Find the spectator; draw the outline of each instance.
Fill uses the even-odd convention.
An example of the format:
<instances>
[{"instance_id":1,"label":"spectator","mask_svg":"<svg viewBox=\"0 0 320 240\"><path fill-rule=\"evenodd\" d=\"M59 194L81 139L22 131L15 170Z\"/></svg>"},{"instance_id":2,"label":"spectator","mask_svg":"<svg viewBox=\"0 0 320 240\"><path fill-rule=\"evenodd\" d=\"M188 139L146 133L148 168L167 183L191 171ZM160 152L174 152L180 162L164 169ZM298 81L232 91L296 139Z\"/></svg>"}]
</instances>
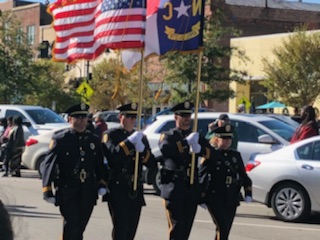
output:
<instances>
[{"instance_id":1,"label":"spectator","mask_svg":"<svg viewBox=\"0 0 320 240\"><path fill-rule=\"evenodd\" d=\"M301 122L301 117L299 113L298 107L295 107L294 110L294 114L291 118L300 124L301 124L302 120Z\"/></svg>"},{"instance_id":2,"label":"spectator","mask_svg":"<svg viewBox=\"0 0 320 240\"><path fill-rule=\"evenodd\" d=\"M94 133L100 137L101 140L103 135L103 134L107 129L108 131L108 127L102 116L101 112L97 112L93 117L93 118L95 122L95 126Z\"/></svg>"},{"instance_id":3,"label":"spectator","mask_svg":"<svg viewBox=\"0 0 320 240\"><path fill-rule=\"evenodd\" d=\"M301 121L302 121L300 125L295 132L292 137L290 144L297 142L304 139L319 135L319 131L318 126L316 119L316 115L315 110L312 106L306 106L302 108L301 113Z\"/></svg>"},{"instance_id":4,"label":"spectator","mask_svg":"<svg viewBox=\"0 0 320 240\"><path fill-rule=\"evenodd\" d=\"M21 175L20 173L21 157L24 150L25 143L24 138L24 132L22 126L22 117L20 116L15 116L13 119L13 126L9 134L8 142L6 146L6 158L5 160L6 172L4 176L8 176L9 172L12 176L20 177Z\"/></svg>"},{"instance_id":5,"label":"spectator","mask_svg":"<svg viewBox=\"0 0 320 240\"><path fill-rule=\"evenodd\" d=\"M245 105L242 103L241 105L240 103L237 109L237 112L240 113L246 113Z\"/></svg>"}]
</instances>

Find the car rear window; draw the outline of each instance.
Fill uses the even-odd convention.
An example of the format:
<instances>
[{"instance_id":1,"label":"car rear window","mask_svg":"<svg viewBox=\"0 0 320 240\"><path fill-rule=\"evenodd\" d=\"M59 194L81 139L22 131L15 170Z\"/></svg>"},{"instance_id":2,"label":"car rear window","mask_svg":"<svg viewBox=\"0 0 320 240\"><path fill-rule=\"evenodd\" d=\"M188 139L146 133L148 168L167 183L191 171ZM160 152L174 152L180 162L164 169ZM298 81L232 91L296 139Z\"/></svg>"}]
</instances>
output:
<instances>
[{"instance_id":1,"label":"car rear window","mask_svg":"<svg viewBox=\"0 0 320 240\"><path fill-rule=\"evenodd\" d=\"M26 110L26 111L34 121L36 124L40 124L57 123L64 123L66 122L61 116L54 112L48 109L29 109L31 110Z\"/></svg>"},{"instance_id":2,"label":"car rear window","mask_svg":"<svg viewBox=\"0 0 320 240\"><path fill-rule=\"evenodd\" d=\"M294 132L295 131L293 127L280 121L274 120L270 120L268 121L260 121L259 123L263 125L271 130L280 136L287 141L290 141Z\"/></svg>"}]
</instances>

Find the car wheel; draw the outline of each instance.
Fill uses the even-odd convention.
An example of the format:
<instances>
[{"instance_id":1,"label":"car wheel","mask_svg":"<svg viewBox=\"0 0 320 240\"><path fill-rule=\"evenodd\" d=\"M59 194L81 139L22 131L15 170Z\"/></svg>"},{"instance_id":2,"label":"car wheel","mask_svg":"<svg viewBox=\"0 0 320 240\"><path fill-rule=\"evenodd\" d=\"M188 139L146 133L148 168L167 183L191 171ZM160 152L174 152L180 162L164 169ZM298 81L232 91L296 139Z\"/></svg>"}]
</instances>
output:
<instances>
[{"instance_id":1,"label":"car wheel","mask_svg":"<svg viewBox=\"0 0 320 240\"><path fill-rule=\"evenodd\" d=\"M157 195L160 195L161 193L162 184L161 183L160 171L159 169L155 175L153 183L153 187Z\"/></svg>"},{"instance_id":2,"label":"car wheel","mask_svg":"<svg viewBox=\"0 0 320 240\"><path fill-rule=\"evenodd\" d=\"M311 210L311 206L309 196L303 188L296 184L291 183L287 183L279 186L273 191L271 202L272 207L275 214L278 219L285 221L292 222L296 222L301 221L307 218L310 214Z\"/></svg>"}]
</instances>

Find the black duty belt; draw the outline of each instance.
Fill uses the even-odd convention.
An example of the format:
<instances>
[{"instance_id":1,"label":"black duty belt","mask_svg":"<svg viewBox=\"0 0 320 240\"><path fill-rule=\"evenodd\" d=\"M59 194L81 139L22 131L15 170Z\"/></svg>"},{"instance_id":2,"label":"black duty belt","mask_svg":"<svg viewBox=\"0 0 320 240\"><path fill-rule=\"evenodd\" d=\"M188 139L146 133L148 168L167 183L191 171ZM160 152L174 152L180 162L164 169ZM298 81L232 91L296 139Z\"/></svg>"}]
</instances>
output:
<instances>
[{"instance_id":1,"label":"black duty belt","mask_svg":"<svg viewBox=\"0 0 320 240\"><path fill-rule=\"evenodd\" d=\"M83 183L89 178L95 175L91 172L87 172L85 169L81 169L79 172L72 174L67 174L63 176L66 178L70 178L80 180L81 183Z\"/></svg>"}]
</instances>

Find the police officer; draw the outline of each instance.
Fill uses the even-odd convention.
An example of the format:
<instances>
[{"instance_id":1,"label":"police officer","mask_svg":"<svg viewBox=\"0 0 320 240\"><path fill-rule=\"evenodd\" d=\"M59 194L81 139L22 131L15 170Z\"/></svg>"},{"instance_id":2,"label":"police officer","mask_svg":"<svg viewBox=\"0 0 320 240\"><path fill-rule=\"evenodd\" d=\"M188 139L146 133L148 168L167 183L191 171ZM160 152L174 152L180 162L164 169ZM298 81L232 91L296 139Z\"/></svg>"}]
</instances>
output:
<instances>
[{"instance_id":1,"label":"police officer","mask_svg":"<svg viewBox=\"0 0 320 240\"><path fill-rule=\"evenodd\" d=\"M138 105L135 103L129 103L118 108L119 111L120 127L107 130L104 134L102 140L104 144L104 153L108 161L108 165L110 170L110 174L108 182L108 186L110 193L104 197L104 201L108 201L108 205L113 224L112 239L117 240L130 240L134 239L138 225L142 207L146 205L143 194L143 185L141 177L142 165L152 168L157 167L155 159L151 152L149 144L142 132L134 130L137 116L137 111ZM133 192L134 173L136 158L136 152L139 152L138 159L138 180L137 189Z\"/></svg>"},{"instance_id":2,"label":"police officer","mask_svg":"<svg viewBox=\"0 0 320 240\"><path fill-rule=\"evenodd\" d=\"M231 125L224 125L213 130L214 132L213 138L210 142L214 145L210 149L210 158L202 160L199 169L199 173L201 185L205 196L205 202L212 218L216 225L216 240L227 240L229 235L239 202L239 194L241 187L244 187L245 193L245 202L252 202L252 190L251 192L252 182L246 173L245 168L240 153L230 148L233 135Z\"/></svg>"},{"instance_id":3,"label":"police officer","mask_svg":"<svg viewBox=\"0 0 320 240\"><path fill-rule=\"evenodd\" d=\"M88 106L85 104L77 104L65 110L69 115L70 128L64 131L58 133L52 138L48 152L41 166L44 199L48 202L59 206L61 214L64 218L63 235L63 240L79 240L83 239L83 234L97 200L98 194L103 195L106 193L106 179L107 170L103 160L103 154L100 139L96 136L86 129L87 124ZM55 196L52 188L53 182L55 189Z\"/></svg>"},{"instance_id":4,"label":"police officer","mask_svg":"<svg viewBox=\"0 0 320 240\"><path fill-rule=\"evenodd\" d=\"M196 166L195 171L194 182L191 186L190 179L192 153L198 154L202 156L209 152L208 149L208 142L203 138L199 138L199 133L190 131L191 123L191 114L194 105L188 101L178 104L171 109L174 113L176 127L167 132L163 133L160 138L159 145L161 151L163 155L163 166L161 170L161 181L162 183L161 196L165 201L165 206L169 229L169 240L187 240L189 236L193 223L197 208L197 205L200 198L200 192L197 174L197 163L194 165Z\"/></svg>"}]
</instances>

